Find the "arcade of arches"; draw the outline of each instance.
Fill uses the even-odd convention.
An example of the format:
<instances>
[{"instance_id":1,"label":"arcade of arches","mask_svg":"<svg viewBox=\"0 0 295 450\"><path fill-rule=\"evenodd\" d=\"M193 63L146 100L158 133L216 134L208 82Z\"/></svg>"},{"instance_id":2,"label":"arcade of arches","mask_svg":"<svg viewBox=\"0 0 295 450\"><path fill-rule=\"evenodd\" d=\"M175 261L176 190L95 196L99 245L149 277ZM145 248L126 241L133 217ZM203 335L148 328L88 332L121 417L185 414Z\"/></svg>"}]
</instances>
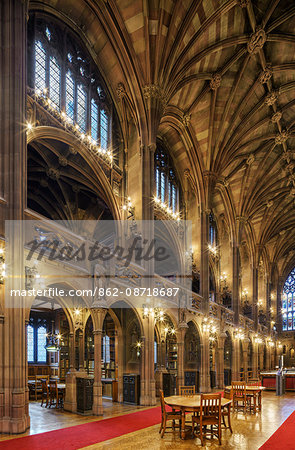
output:
<instances>
[{"instance_id":1,"label":"arcade of arches","mask_svg":"<svg viewBox=\"0 0 295 450\"><path fill-rule=\"evenodd\" d=\"M155 263L141 269L154 272L160 286L173 286L183 260L188 257L192 262L190 304L184 308L168 308L156 311L130 305L127 297L107 299L102 308L90 306L88 299L81 296L78 307L59 297L38 296L25 303L23 297L15 298L15 308L7 303L4 272L0 278L0 433L23 433L30 425L28 380L37 374L49 374L66 383L64 410L77 412L76 381L77 376L93 378L93 415L104 415L103 397L119 403L124 401L124 375L138 374L138 403L143 406L157 405L160 390L174 394L180 385L194 384L199 393L222 388L233 380L256 378L262 370L276 369L280 355L285 354L285 366L295 366L295 252L294 212L295 186L295 74L295 9L291 0L167 1L1 0L1 70L0 77L1 155L0 159L1 265L5 260L5 220L87 221L127 221L129 233L139 233L141 220L172 223L161 237L162 242L173 241L182 221L191 221L192 243L187 256L175 250L175 266L167 278ZM50 333L58 333L61 347L56 353L45 350ZM35 280L42 266L23 267L23 273ZM56 278L49 286L65 287L67 283ZM65 263L59 270L66 277L68 268ZM135 263L129 270L136 272L139 267Z\"/></svg>"}]
</instances>

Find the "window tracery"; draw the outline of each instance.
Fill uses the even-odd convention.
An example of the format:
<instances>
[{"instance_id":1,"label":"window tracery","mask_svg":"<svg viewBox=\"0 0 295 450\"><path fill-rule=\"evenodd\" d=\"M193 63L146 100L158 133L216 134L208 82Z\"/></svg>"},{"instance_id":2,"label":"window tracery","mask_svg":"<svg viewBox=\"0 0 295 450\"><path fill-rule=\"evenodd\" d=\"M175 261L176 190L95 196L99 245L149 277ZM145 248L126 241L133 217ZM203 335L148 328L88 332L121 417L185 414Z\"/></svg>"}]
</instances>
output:
<instances>
[{"instance_id":1,"label":"window tracery","mask_svg":"<svg viewBox=\"0 0 295 450\"><path fill-rule=\"evenodd\" d=\"M103 152L107 152L110 145L112 110L106 99L94 64L79 45L77 39L70 30L63 31L55 21L38 16L30 18L29 27L29 39L32 43L29 57L33 63L29 66L33 68L29 74L29 84L35 91L36 95L46 97L53 108L59 112L82 133L88 134L92 143L99 146Z\"/></svg>"},{"instance_id":2,"label":"window tracery","mask_svg":"<svg viewBox=\"0 0 295 450\"><path fill-rule=\"evenodd\" d=\"M175 215L179 210L179 189L176 176L171 159L162 147L158 146L155 155L155 193L156 197L162 204L166 204L168 209Z\"/></svg>"},{"instance_id":3,"label":"window tracery","mask_svg":"<svg viewBox=\"0 0 295 450\"><path fill-rule=\"evenodd\" d=\"M295 267L290 273L287 278L285 282L283 290L282 305L282 327L283 331L290 331L295 330Z\"/></svg>"}]
</instances>

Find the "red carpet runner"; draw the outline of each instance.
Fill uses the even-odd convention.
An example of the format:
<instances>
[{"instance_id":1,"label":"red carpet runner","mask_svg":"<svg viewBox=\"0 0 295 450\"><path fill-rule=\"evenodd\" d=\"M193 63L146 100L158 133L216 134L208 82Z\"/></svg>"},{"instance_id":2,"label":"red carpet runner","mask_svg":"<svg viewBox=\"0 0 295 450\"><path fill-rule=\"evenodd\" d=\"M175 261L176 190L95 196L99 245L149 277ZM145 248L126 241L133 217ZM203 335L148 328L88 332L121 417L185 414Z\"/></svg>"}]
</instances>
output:
<instances>
[{"instance_id":1,"label":"red carpet runner","mask_svg":"<svg viewBox=\"0 0 295 450\"><path fill-rule=\"evenodd\" d=\"M9 440L0 442L0 450L9 450L13 449L24 450L61 450L71 450L78 449L120 436L129 433L161 423L161 411L160 406L146 410L128 414L113 418L106 419L53 431L43 433Z\"/></svg>"},{"instance_id":2,"label":"red carpet runner","mask_svg":"<svg viewBox=\"0 0 295 450\"><path fill-rule=\"evenodd\" d=\"M295 429L295 410L283 423L273 435L261 446L259 450L295 450L295 443L294 439Z\"/></svg>"}]
</instances>

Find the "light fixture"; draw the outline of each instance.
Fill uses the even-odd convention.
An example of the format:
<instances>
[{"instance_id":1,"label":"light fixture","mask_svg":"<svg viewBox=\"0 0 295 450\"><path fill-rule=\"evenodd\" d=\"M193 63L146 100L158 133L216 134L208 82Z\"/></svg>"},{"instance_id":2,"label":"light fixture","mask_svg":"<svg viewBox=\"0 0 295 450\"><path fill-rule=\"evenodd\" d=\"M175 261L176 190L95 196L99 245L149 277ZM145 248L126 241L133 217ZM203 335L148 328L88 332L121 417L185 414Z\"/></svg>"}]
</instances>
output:
<instances>
[{"instance_id":1,"label":"light fixture","mask_svg":"<svg viewBox=\"0 0 295 450\"><path fill-rule=\"evenodd\" d=\"M156 206L156 207L161 209L163 213L169 217L177 221L178 222L180 221L180 217L179 212L174 212L169 206L169 205L164 202L161 202L161 200L159 197L155 196L154 197L154 202Z\"/></svg>"},{"instance_id":2,"label":"light fixture","mask_svg":"<svg viewBox=\"0 0 295 450\"><path fill-rule=\"evenodd\" d=\"M94 139L92 139L90 135L86 137L85 133L82 131L80 131L80 127L78 123L73 124L73 119L67 115L65 111L59 111L58 107L48 96L48 89L46 88L41 92L40 88L35 90L35 101L39 103L41 106L46 108L50 114L54 116L55 119L59 120L64 127L70 132L74 134L83 141L83 144L91 150L91 151L101 155L107 163L112 165L113 159L112 153L110 149L106 150L99 147ZM27 124L27 129L30 130L33 128L33 124Z\"/></svg>"},{"instance_id":3,"label":"light fixture","mask_svg":"<svg viewBox=\"0 0 295 450\"><path fill-rule=\"evenodd\" d=\"M133 218L135 214L135 208L132 203L131 197L129 195L125 201L125 202L122 206L122 210L125 211L127 211L129 214L130 215L126 218L128 219Z\"/></svg>"},{"instance_id":4,"label":"light fixture","mask_svg":"<svg viewBox=\"0 0 295 450\"><path fill-rule=\"evenodd\" d=\"M61 349L60 345L60 341L62 338L61 334L60 333L56 334L54 332L54 320L52 320L52 329L51 333L47 333L46 336L48 340L47 344L45 346L46 351L51 352L57 352Z\"/></svg>"},{"instance_id":5,"label":"light fixture","mask_svg":"<svg viewBox=\"0 0 295 450\"><path fill-rule=\"evenodd\" d=\"M258 344L261 344L263 342L262 338L257 335L259 334L256 334L254 338L254 342Z\"/></svg>"},{"instance_id":6,"label":"light fixture","mask_svg":"<svg viewBox=\"0 0 295 450\"><path fill-rule=\"evenodd\" d=\"M6 274L5 255L4 250L3 248L0 248L0 284L4 284L4 282Z\"/></svg>"},{"instance_id":7,"label":"light fixture","mask_svg":"<svg viewBox=\"0 0 295 450\"><path fill-rule=\"evenodd\" d=\"M235 339L242 340L243 340L245 336L244 335L243 329L241 328L236 328L235 332L234 330L234 335Z\"/></svg>"},{"instance_id":8,"label":"light fixture","mask_svg":"<svg viewBox=\"0 0 295 450\"><path fill-rule=\"evenodd\" d=\"M217 248L214 246L210 244L208 244L208 248L210 253L212 253L215 257L217 254Z\"/></svg>"},{"instance_id":9,"label":"light fixture","mask_svg":"<svg viewBox=\"0 0 295 450\"><path fill-rule=\"evenodd\" d=\"M261 299L259 299L257 303L258 308L259 306L263 306L263 300Z\"/></svg>"}]
</instances>

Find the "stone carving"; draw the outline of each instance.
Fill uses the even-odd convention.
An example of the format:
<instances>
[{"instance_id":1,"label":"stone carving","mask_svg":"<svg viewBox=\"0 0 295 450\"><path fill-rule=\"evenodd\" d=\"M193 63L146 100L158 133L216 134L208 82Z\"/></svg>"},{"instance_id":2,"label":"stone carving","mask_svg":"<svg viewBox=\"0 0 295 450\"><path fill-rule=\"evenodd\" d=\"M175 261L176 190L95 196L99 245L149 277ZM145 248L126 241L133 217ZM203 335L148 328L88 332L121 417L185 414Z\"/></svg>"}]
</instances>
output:
<instances>
[{"instance_id":1,"label":"stone carving","mask_svg":"<svg viewBox=\"0 0 295 450\"><path fill-rule=\"evenodd\" d=\"M266 203L266 207L269 208L273 206L273 201L271 200Z\"/></svg>"},{"instance_id":2,"label":"stone carving","mask_svg":"<svg viewBox=\"0 0 295 450\"><path fill-rule=\"evenodd\" d=\"M251 34L247 47L248 52L253 55L257 53L260 49L262 49L267 37L265 32L262 28L258 28L255 32Z\"/></svg>"},{"instance_id":3,"label":"stone carving","mask_svg":"<svg viewBox=\"0 0 295 450\"><path fill-rule=\"evenodd\" d=\"M271 119L272 123L276 123L277 122L281 119L282 115L282 112L281 111L277 111L272 115Z\"/></svg>"},{"instance_id":4,"label":"stone carving","mask_svg":"<svg viewBox=\"0 0 295 450\"><path fill-rule=\"evenodd\" d=\"M282 132L276 135L275 139L275 143L278 144L282 144L287 141L287 140L289 137L289 132L287 130L283 130Z\"/></svg>"},{"instance_id":5,"label":"stone carving","mask_svg":"<svg viewBox=\"0 0 295 450\"><path fill-rule=\"evenodd\" d=\"M64 167L66 167L68 163L67 158L63 156L59 156L59 164Z\"/></svg>"},{"instance_id":6,"label":"stone carving","mask_svg":"<svg viewBox=\"0 0 295 450\"><path fill-rule=\"evenodd\" d=\"M252 154L250 154L247 159L246 164L249 166L251 166L255 160L255 156Z\"/></svg>"},{"instance_id":7,"label":"stone carving","mask_svg":"<svg viewBox=\"0 0 295 450\"><path fill-rule=\"evenodd\" d=\"M210 87L213 91L218 89L220 87L221 83L221 75L218 73L214 73L212 76L210 83Z\"/></svg>"},{"instance_id":8,"label":"stone carving","mask_svg":"<svg viewBox=\"0 0 295 450\"><path fill-rule=\"evenodd\" d=\"M121 81L117 86L117 94L120 99L124 97L126 94L126 92L124 84Z\"/></svg>"},{"instance_id":9,"label":"stone carving","mask_svg":"<svg viewBox=\"0 0 295 450\"><path fill-rule=\"evenodd\" d=\"M47 168L46 171L47 176L52 179L54 180L58 180L60 177L60 171L58 169L52 168Z\"/></svg>"},{"instance_id":10,"label":"stone carving","mask_svg":"<svg viewBox=\"0 0 295 450\"><path fill-rule=\"evenodd\" d=\"M272 91L266 95L265 99L265 103L267 106L271 106L272 105L277 101L279 92L277 91Z\"/></svg>"},{"instance_id":11,"label":"stone carving","mask_svg":"<svg viewBox=\"0 0 295 450\"><path fill-rule=\"evenodd\" d=\"M71 146L69 146L69 150L70 154L75 155L78 153L77 149Z\"/></svg>"},{"instance_id":12,"label":"stone carving","mask_svg":"<svg viewBox=\"0 0 295 450\"><path fill-rule=\"evenodd\" d=\"M239 3L240 7L244 8L248 6L249 4L249 0L239 0Z\"/></svg>"},{"instance_id":13,"label":"stone carving","mask_svg":"<svg viewBox=\"0 0 295 450\"><path fill-rule=\"evenodd\" d=\"M262 85L271 79L273 73L272 68L270 64L267 64L264 71L262 71L259 77L259 81Z\"/></svg>"},{"instance_id":14,"label":"stone carving","mask_svg":"<svg viewBox=\"0 0 295 450\"><path fill-rule=\"evenodd\" d=\"M159 85L155 84L151 84L149 85L145 85L143 88L143 94L145 99L154 98L159 99L163 106L166 106L167 102L167 97L165 93L161 87Z\"/></svg>"},{"instance_id":15,"label":"stone carving","mask_svg":"<svg viewBox=\"0 0 295 450\"><path fill-rule=\"evenodd\" d=\"M181 120L184 126L188 127L190 123L191 118L191 114L187 113L183 113Z\"/></svg>"}]
</instances>

